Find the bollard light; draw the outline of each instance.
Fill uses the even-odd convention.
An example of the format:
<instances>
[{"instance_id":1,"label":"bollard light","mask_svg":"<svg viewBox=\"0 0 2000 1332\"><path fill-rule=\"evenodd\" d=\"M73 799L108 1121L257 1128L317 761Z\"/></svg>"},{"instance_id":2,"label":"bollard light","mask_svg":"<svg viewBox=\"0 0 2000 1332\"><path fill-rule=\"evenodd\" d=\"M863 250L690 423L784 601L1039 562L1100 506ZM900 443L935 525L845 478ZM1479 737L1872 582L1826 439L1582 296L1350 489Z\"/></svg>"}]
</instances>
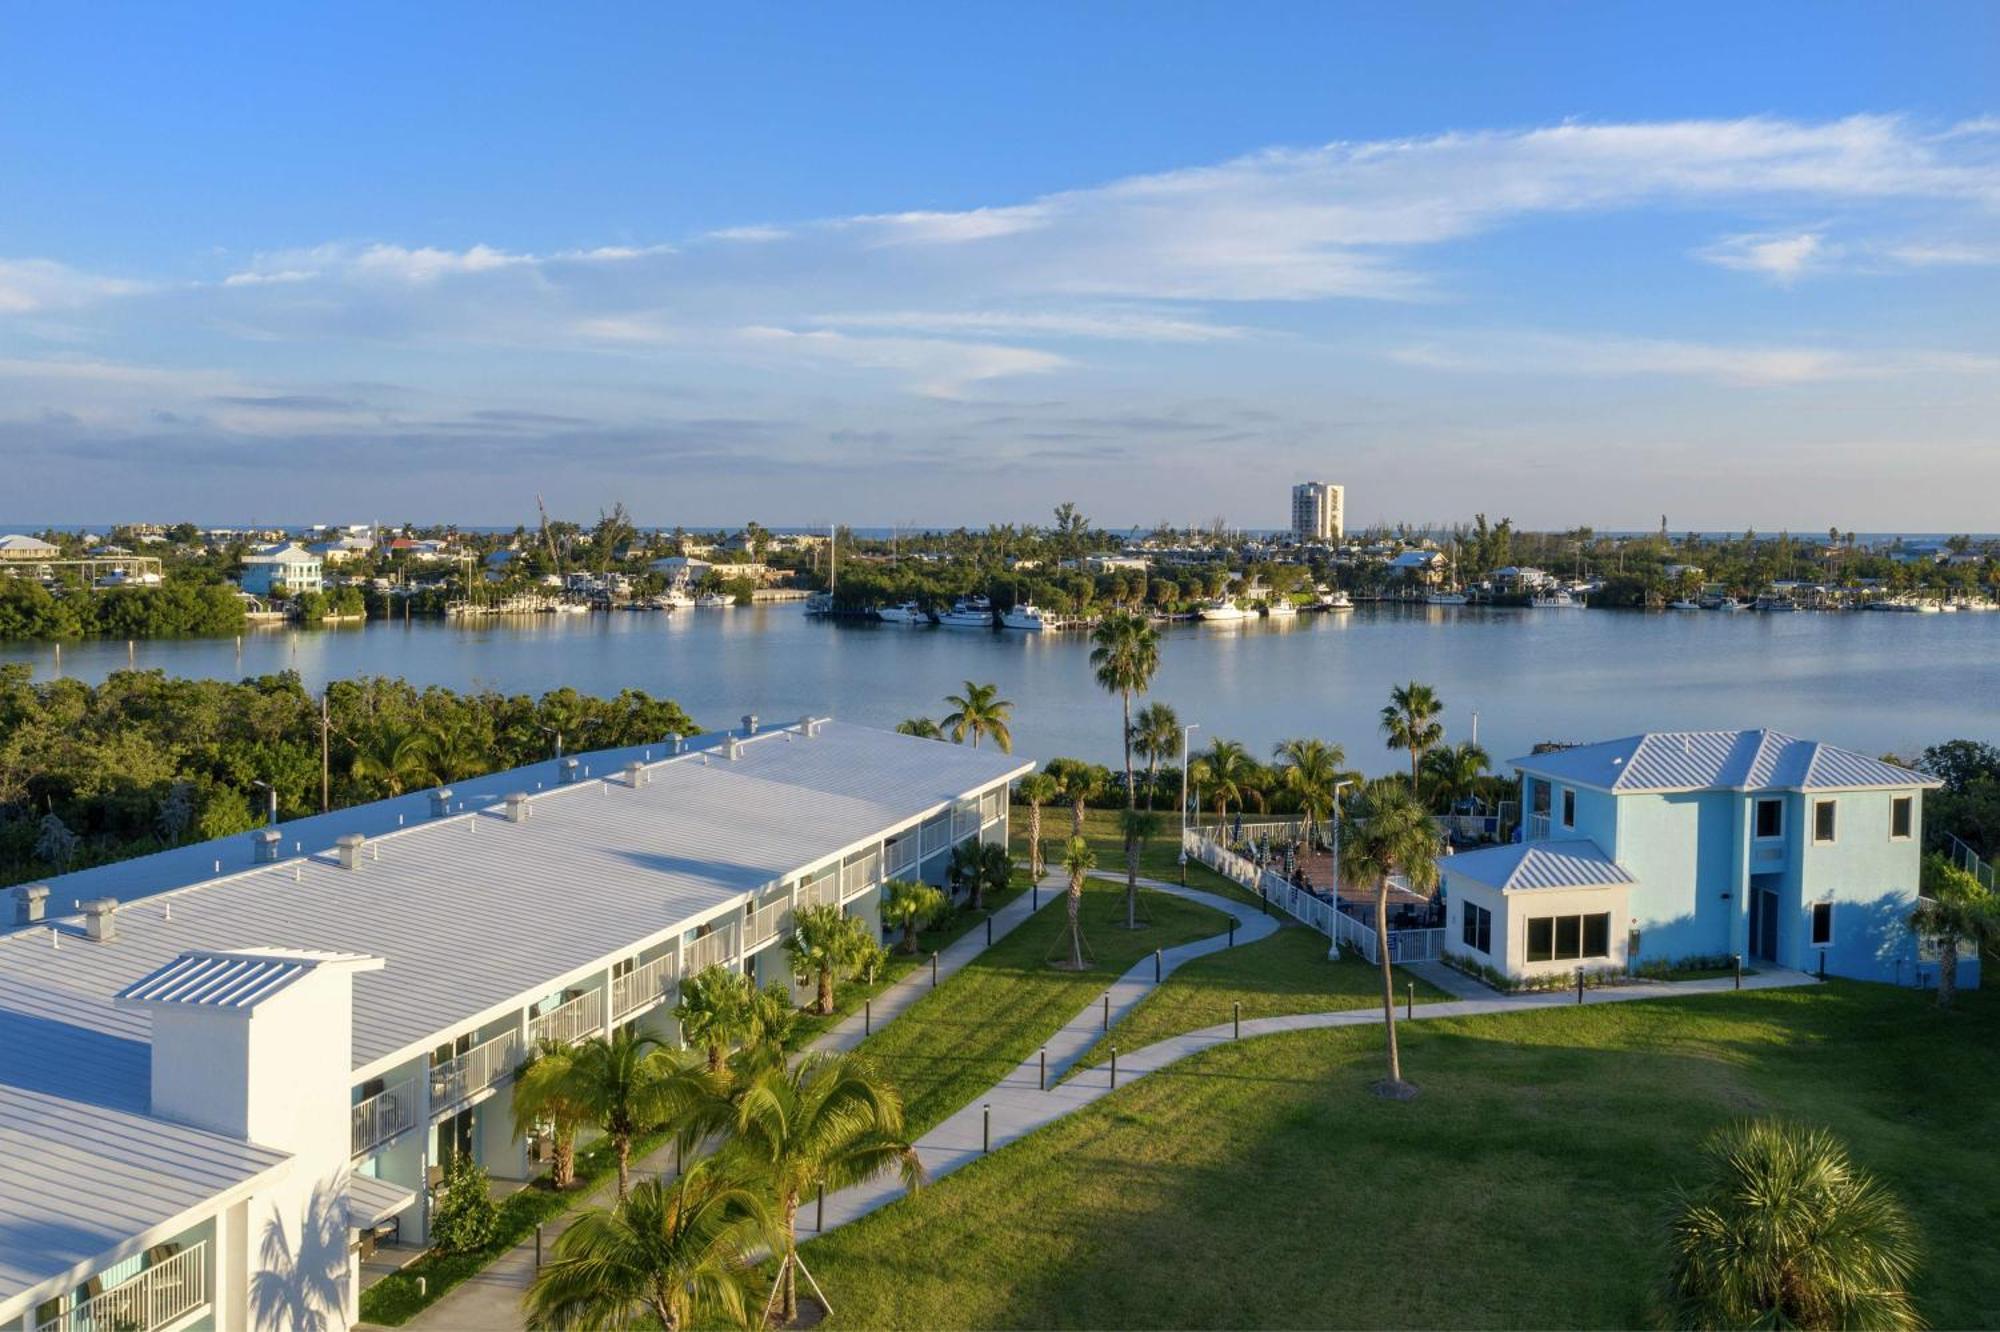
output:
<instances>
[{"instance_id":1,"label":"bollard light","mask_svg":"<svg viewBox=\"0 0 2000 1332\"><path fill-rule=\"evenodd\" d=\"M1734 988L1740 991L1742 979L1742 956L1737 954L1732 957L1734 972Z\"/></svg>"},{"instance_id":2,"label":"bollard light","mask_svg":"<svg viewBox=\"0 0 2000 1332\"><path fill-rule=\"evenodd\" d=\"M1162 972L1163 950L1156 948L1155 955L1155 980L1156 984L1160 982L1162 978Z\"/></svg>"},{"instance_id":3,"label":"bollard light","mask_svg":"<svg viewBox=\"0 0 2000 1332\"><path fill-rule=\"evenodd\" d=\"M825 1187L823 1179L818 1185L817 1194L817 1205L815 1231L824 1231L824 1211Z\"/></svg>"},{"instance_id":4,"label":"bollard light","mask_svg":"<svg viewBox=\"0 0 2000 1332\"><path fill-rule=\"evenodd\" d=\"M1414 993L1414 982L1410 980L1407 984L1406 993L1406 1018L1413 1021Z\"/></svg>"},{"instance_id":5,"label":"bollard light","mask_svg":"<svg viewBox=\"0 0 2000 1332\"><path fill-rule=\"evenodd\" d=\"M990 947L993 941L993 919L989 913L985 923L986 937L986 944Z\"/></svg>"},{"instance_id":6,"label":"bollard light","mask_svg":"<svg viewBox=\"0 0 2000 1332\"><path fill-rule=\"evenodd\" d=\"M991 1105L987 1102L983 1107L982 1150L983 1155L990 1153Z\"/></svg>"},{"instance_id":7,"label":"bollard light","mask_svg":"<svg viewBox=\"0 0 2000 1332\"><path fill-rule=\"evenodd\" d=\"M1233 1034L1232 1039L1240 1040L1241 1006L1240 1000L1232 1003L1233 1012L1232 1019Z\"/></svg>"},{"instance_id":8,"label":"bollard light","mask_svg":"<svg viewBox=\"0 0 2000 1332\"><path fill-rule=\"evenodd\" d=\"M1047 1091L1047 1050L1045 1046L1040 1052L1040 1061L1039 1090Z\"/></svg>"},{"instance_id":9,"label":"bollard light","mask_svg":"<svg viewBox=\"0 0 2000 1332\"><path fill-rule=\"evenodd\" d=\"M1109 993L1106 992L1102 1000L1102 1020L1101 1031L1108 1032L1109 1022Z\"/></svg>"},{"instance_id":10,"label":"bollard light","mask_svg":"<svg viewBox=\"0 0 2000 1332\"><path fill-rule=\"evenodd\" d=\"M1110 1088L1115 1090L1117 1082L1117 1067L1118 1049L1115 1045L1110 1048Z\"/></svg>"},{"instance_id":11,"label":"bollard light","mask_svg":"<svg viewBox=\"0 0 2000 1332\"><path fill-rule=\"evenodd\" d=\"M938 953L934 950L930 958L931 969L931 985L934 989L938 982Z\"/></svg>"},{"instance_id":12,"label":"bollard light","mask_svg":"<svg viewBox=\"0 0 2000 1332\"><path fill-rule=\"evenodd\" d=\"M864 1000L864 1037L872 1033L872 997Z\"/></svg>"}]
</instances>

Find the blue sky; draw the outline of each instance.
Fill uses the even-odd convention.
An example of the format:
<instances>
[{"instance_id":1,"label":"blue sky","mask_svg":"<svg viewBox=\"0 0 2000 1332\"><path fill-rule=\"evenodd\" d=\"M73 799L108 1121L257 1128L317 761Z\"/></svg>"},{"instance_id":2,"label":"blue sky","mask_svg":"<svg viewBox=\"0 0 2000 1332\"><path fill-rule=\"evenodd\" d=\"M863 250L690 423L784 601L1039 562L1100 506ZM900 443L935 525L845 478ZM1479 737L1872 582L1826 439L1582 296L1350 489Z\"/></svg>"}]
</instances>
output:
<instances>
[{"instance_id":1,"label":"blue sky","mask_svg":"<svg viewBox=\"0 0 2000 1332\"><path fill-rule=\"evenodd\" d=\"M1344 480L1355 518L1424 521L1507 514L1529 525L1902 529L1992 529L2000 412L2000 10L1988 5L1061 6L533 7L44 6L0 10L0 509L11 518L94 522L133 517L520 520L538 492L580 517L621 498L646 522L970 522L1036 519L1066 496L1103 521L1279 523L1291 480Z\"/></svg>"}]
</instances>

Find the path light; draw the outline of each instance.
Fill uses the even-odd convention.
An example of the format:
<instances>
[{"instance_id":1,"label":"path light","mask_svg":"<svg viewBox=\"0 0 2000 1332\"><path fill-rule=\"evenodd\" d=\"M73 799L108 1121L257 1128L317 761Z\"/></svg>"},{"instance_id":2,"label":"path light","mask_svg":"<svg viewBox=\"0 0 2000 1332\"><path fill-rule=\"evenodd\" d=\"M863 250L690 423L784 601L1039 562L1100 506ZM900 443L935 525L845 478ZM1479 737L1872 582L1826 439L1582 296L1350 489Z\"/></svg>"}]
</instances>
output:
<instances>
[{"instance_id":1,"label":"path light","mask_svg":"<svg viewBox=\"0 0 2000 1332\"><path fill-rule=\"evenodd\" d=\"M983 1107L982 1154L990 1154L991 1105L987 1102Z\"/></svg>"},{"instance_id":2,"label":"path light","mask_svg":"<svg viewBox=\"0 0 2000 1332\"><path fill-rule=\"evenodd\" d=\"M1233 1033L1232 1039L1240 1040L1241 1004L1239 1000L1232 1003L1233 1013L1232 1021Z\"/></svg>"},{"instance_id":3,"label":"path light","mask_svg":"<svg viewBox=\"0 0 2000 1332\"><path fill-rule=\"evenodd\" d=\"M1110 1089L1115 1090L1117 1083L1117 1069L1118 1047L1114 1045L1110 1049Z\"/></svg>"}]
</instances>

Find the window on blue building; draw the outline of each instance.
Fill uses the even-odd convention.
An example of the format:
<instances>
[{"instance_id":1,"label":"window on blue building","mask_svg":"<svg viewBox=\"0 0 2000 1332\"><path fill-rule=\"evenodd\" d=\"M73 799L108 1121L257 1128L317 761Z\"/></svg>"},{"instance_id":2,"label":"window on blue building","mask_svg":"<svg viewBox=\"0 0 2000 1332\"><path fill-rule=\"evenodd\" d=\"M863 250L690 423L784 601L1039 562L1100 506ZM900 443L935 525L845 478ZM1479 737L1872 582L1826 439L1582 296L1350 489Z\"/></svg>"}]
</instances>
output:
<instances>
[{"instance_id":1,"label":"window on blue building","mask_svg":"<svg viewBox=\"0 0 2000 1332\"><path fill-rule=\"evenodd\" d=\"M1893 798L1891 805L1891 839L1906 840L1913 836L1913 798L1906 796Z\"/></svg>"},{"instance_id":2,"label":"window on blue building","mask_svg":"<svg viewBox=\"0 0 2000 1332\"><path fill-rule=\"evenodd\" d=\"M1491 934L1491 911L1470 902L1463 905L1462 940L1465 946L1485 954L1490 954Z\"/></svg>"},{"instance_id":3,"label":"window on blue building","mask_svg":"<svg viewBox=\"0 0 2000 1332\"><path fill-rule=\"evenodd\" d=\"M1573 790L1565 788L1562 793L1562 822L1564 827L1571 828L1575 827L1576 794Z\"/></svg>"},{"instance_id":4,"label":"window on blue building","mask_svg":"<svg viewBox=\"0 0 2000 1332\"><path fill-rule=\"evenodd\" d=\"M1814 841L1820 843L1831 843L1835 841L1836 825L1836 802L1830 799L1816 801L1814 805Z\"/></svg>"},{"instance_id":5,"label":"window on blue building","mask_svg":"<svg viewBox=\"0 0 2000 1332\"><path fill-rule=\"evenodd\" d=\"M1783 819L1783 800L1776 798L1763 798L1756 801L1755 818L1755 836L1760 839L1776 838L1782 835Z\"/></svg>"},{"instance_id":6,"label":"window on blue building","mask_svg":"<svg viewBox=\"0 0 2000 1332\"><path fill-rule=\"evenodd\" d=\"M1811 945L1816 947L1830 945L1832 938L1832 918L1833 904L1828 901L1812 904L1811 911L1810 934Z\"/></svg>"}]
</instances>

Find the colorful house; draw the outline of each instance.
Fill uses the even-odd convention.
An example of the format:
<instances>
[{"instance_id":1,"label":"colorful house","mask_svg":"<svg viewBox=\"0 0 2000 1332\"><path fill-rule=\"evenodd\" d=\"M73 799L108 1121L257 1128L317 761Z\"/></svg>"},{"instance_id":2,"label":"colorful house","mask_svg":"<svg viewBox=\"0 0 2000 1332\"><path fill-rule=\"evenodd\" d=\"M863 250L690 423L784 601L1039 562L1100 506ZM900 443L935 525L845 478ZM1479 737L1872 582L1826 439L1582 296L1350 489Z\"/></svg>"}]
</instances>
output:
<instances>
[{"instance_id":1,"label":"colorful house","mask_svg":"<svg viewBox=\"0 0 2000 1332\"><path fill-rule=\"evenodd\" d=\"M321 557L296 544L290 542L245 554L239 585L244 592L258 596L294 595L301 593L322 591L324 586L324 564Z\"/></svg>"},{"instance_id":2,"label":"colorful house","mask_svg":"<svg viewBox=\"0 0 2000 1332\"><path fill-rule=\"evenodd\" d=\"M1935 963L1904 923L1917 900L1923 793L1940 783L1921 773L1841 748L1765 730L1651 733L1513 759L1522 783L1523 834L1515 844L1459 854L1443 861L1447 950L1517 978L1741 955L1745 962L1906 984L1935 977ZM1976 984L1977 959L1963 957L1960 976Z\"/></svg>"}]
</instances>

